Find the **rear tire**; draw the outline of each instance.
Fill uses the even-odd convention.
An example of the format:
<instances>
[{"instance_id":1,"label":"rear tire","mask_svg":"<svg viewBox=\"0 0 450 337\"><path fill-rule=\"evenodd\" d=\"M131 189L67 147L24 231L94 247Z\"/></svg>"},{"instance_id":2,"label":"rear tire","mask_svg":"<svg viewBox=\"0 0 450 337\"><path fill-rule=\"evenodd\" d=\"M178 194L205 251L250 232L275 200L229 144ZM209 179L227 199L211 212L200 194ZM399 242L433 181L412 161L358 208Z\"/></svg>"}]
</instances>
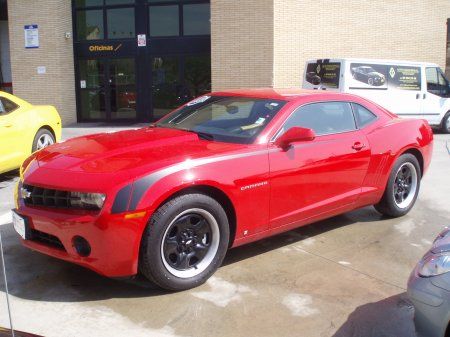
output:
<instances>
[{"instance_id":1,"label":"rear tire","mask_svg":"<svg viewBox=\"0 0 450 337\"><path fill-rule=\"evenodd\" d=\"M450 110L444 117L441 123L441 130L443 133L450 134Z\"/></svg>"},{"instance_id":2,"label":"rear tire","mask_svg":"<svg viewBox=\"0 0 450 337\"><path fill-rule=\"evenodd\" d=\"M204 194L185 194L177 197L162 205L152 216L144 232L141 244L139 268L141 273L152 282L165 289L174 291L185 290L201 285L214 273L221 264L227 251L229 240L229 225L226 213L216 200Z\"/></svg>"},{"instance_id":3,"label":"rear tire","mask_svg":"<svg viewBox=\"0 0 450 337\"><path fill-rule=\"evenodd\" d=\"M384 215L391 217L399 217L408 213L414 205L420 188L420 183L421 175L420 166L416 157L411 154L407 153L400 156L395 163L390 174L386 188L382 198L380 202L374 206L376 210Z\"/></svg>"},{"instance_id":4,"label":"rear tire","mask_svg":"<svg viewBox=\"0 0 450 337\"><path fill-rule=\"evenodd\" d=\"M38 131L33 141L32 148L32 152L35 152L55 143L55 139L52 133L52 132L47 129L43 128Z\"/></svg>"}]
</instances>

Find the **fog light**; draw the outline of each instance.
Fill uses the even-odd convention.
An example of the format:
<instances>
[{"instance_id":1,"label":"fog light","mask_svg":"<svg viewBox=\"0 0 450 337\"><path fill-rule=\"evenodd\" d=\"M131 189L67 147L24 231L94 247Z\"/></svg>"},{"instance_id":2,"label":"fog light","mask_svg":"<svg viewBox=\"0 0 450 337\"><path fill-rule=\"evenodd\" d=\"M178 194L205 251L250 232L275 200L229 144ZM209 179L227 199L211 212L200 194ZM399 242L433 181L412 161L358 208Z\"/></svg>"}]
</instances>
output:
<instances>
[{"instance_id":1,"label":"fog light","mask_svg":"<svg viewBox=\"0 0 450 337\"><path fill-rule=\"evenodd\" d=\"M87 240L80 236L75 236L72 241L73 241L73 245L80 256L85 257L89 256L91 252L91 247Z\"/></svg>"}]
</instances>

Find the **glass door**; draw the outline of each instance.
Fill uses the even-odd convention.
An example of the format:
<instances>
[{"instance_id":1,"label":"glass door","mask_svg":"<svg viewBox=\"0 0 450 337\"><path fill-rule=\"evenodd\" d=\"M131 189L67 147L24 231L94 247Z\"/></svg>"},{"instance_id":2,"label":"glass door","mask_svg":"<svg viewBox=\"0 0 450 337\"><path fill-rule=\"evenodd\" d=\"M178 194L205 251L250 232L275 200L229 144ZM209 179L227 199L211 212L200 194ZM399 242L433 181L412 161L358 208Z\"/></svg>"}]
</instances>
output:
<instances>
[{"instance_id":1,"label":"glass door","mask_svg":"<svg viewBox=\"0 0 450 337\"><path fill-rule=\"evenodd\" d=\"M108 59L80 60L78 65L79 69L80 115L82 121L101 121L124 120L137 120L136 105L136 87L135 64L134 58L121 58L119 59Z\"/></svg>"},{"instance_id":2,"label":"glass door","mask_svg":"<svg viewBox=\"0 0 450 337\"><path fill-rule=\"evenodd\" d=\"M109 61L109 92L110 114L110 120L136 120L137 116L136 109L136 87L135 64L135 60L130 58L125 59L113 59Z\"/></svg>"}]
</instances>

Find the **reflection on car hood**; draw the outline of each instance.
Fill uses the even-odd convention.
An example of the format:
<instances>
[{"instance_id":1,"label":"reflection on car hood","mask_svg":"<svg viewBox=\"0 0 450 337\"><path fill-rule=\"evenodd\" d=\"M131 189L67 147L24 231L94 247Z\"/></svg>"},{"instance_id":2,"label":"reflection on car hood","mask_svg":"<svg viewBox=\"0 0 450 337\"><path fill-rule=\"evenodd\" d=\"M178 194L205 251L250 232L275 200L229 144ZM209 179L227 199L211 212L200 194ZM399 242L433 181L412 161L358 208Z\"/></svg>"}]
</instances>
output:
<instances>
[{"instance_id":1,"label":"reflection on car hood","mask_svg":"<svg viewBox=\"0 0 450 337\"><path fill-rule=\"evenodd\" d=\"M431 252L435 254L437 254L445 252L450 252L450 235L449 235L445 237L437 240L433 245L431 249Z\"/></svg>"},{"instance_id":2,"label":"reflection on car hood","mask_svg":"<svg viewBox=\"0 0 450 337\"><path fill-rule=\"evenodd\" d=\"M148 172L189 158L193 159L218 154L239 148L244 145L213 142L200 140L196 134L179 130L164 128L155 128L149 127L141 129L91 135L75 138L62 143L53 145L39 152L36 159L40 168L90 173L112 173L122 171L127 171L131 174L139 175L141 171Z\"/></svg>"}]
</instances>

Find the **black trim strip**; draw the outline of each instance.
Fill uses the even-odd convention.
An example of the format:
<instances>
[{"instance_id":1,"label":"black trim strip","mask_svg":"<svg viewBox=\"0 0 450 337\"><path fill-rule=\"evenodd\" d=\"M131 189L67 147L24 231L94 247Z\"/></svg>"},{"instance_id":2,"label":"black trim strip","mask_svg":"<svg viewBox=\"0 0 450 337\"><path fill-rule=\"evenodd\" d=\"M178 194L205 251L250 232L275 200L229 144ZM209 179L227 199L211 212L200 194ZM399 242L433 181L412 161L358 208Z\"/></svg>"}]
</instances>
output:
<instances>
[{"instance_id":1,"label":"black trim strip","mask_svg":"<svg viewBox=\"0 0 450 337\"><path fill-rule=\"evenodd\" d=\"M111 211L112 215L113 214L121 213L127 211L128 205L129 199L130 201L130 196L132 188L131 184L124 186L116 195Z\"/></svg>"}]
</instances>

